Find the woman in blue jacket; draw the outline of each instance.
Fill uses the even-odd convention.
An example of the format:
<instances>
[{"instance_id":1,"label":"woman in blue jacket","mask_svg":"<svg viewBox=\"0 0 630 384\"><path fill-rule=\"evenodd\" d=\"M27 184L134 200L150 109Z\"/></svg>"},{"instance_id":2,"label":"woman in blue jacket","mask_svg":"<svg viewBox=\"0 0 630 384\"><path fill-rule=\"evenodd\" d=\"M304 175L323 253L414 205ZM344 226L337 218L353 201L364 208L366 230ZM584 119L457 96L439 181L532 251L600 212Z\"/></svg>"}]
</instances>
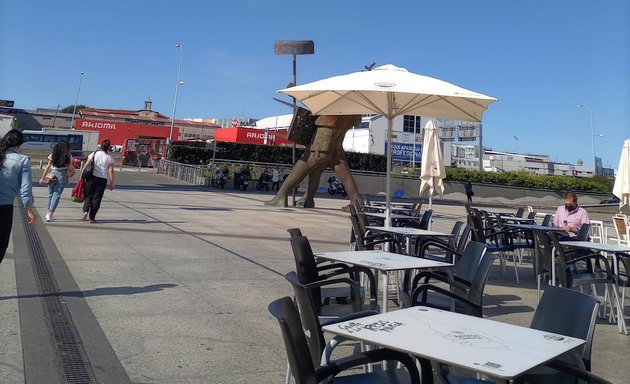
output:
<instances>
[{"instance_id":1,"label":"woman in blue jacket","mask_svg":"<svg viewBox=\"0 0 630 384\"><path fill-rule=\"evenodd\" d=\"M34 224L37 218L33 210L32 180L30 158L19 153L23 142L23 134L17 130L9 130L0 142L0 263L5 255L8 245L12 228L13 214L13 204L15 197L19 195L23 207L26 207L29 219L27 224Z\"/></svg>"}]
</instances>

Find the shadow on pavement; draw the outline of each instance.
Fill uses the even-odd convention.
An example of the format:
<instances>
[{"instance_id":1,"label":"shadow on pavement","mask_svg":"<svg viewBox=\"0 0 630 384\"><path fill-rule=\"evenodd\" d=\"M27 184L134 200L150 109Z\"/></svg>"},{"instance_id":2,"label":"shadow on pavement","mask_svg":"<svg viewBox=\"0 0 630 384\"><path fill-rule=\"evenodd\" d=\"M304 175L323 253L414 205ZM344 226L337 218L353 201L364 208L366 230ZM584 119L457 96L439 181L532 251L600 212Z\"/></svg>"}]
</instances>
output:
<instances>
[{"instance_id":1,"label":"shadow on pavement","mask_svg":"<svg viewBox=\"0 0 630 384\"><path fill-rule=\"evenodd\" d=\"M57 296L72 297L112 296L121 295L129 295L161 291L167 288L172 288L177 286L177 284L167 283L163 284L156 284L139 287L128 286L112 287L96 288L91 290L81 291L74 291L58 292L47 294L36 294L12 296L0 297L0 300L20 299Z\"/></svg>"}]
</instances>

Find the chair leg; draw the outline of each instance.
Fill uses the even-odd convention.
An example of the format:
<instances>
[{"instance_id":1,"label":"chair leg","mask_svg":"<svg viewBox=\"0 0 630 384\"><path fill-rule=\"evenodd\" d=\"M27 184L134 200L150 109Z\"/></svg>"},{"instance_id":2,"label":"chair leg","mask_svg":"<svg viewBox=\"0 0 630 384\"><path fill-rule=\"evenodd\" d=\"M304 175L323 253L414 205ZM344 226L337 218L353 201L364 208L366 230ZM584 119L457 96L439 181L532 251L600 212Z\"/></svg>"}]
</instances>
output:
<instances>
[{"instance_id":1,"label":"chair leg","mask_svg":"<svg viewBox=\"0 0 630 384\"><path fill-rule=\"evenodd\" d=\"M517 284L520 285L520 281L518 273L517 263L517 259L516 258L515 253L513 253L513 262L515 274Z\"/></svg>"},{"instance_id":2,"label":"chair leg","mask_svg":"<svg viewBox=\"0 0 630 384\"><path fill-rule=\"evenodd\" d=\"M287 359L287 364L285 380L285 384L290 384L292 377L290 369L289 361Z\"/></svg>"}]
</instances>

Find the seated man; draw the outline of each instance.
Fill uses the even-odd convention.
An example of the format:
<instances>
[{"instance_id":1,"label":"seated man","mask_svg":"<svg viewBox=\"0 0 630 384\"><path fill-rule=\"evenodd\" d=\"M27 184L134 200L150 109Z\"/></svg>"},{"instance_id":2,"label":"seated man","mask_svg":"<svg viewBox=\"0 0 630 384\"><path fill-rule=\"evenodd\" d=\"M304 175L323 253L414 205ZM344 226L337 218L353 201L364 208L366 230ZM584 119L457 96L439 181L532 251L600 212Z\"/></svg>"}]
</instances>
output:
<instances>
[{"instance_id":1,"label":"seated man","mask_svg":"<svg viewBox=\"0 0 630 384\"><path fill-rule=\"evenodd\" d=\"M573 192L566 192L564 195L564 204L557 208L553 222L553 227L565 230L568 233L558 239L562 241L569 240L574 240L583 224L587 224L590 223L588 212L583 208L578 206L577 195Z\"/></svg>"}]
</instances>

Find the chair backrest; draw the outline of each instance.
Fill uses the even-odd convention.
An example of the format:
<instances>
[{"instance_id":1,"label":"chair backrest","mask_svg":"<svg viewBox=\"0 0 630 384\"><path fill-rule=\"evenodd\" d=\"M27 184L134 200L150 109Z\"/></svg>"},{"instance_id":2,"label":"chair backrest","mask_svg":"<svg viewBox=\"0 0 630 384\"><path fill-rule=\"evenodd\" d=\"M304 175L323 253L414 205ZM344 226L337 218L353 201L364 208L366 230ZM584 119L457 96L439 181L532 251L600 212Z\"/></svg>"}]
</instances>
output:
<instances>
[{"instance_id":1,"label":"chair backrest","mask_svg":"<svg viewBox=\"0 0 630 384\"><path fill-rule=\"evenodd\" d=\"M279 324L281 329L286 352L291 372L295 380L296 384L309 383L316 383L315 370L305 334L304 333L298 312L291 298L287 297L283 297L272 302L268 307L268 311L275 317Z\"/></svg>"},{"instance_id":2,"label":"chair backrest","mask_svg":"<svg viewBox=\"0 0 630 384\"><path fill-rule=\"evenodd\" d=\"M487 248L485 244L470 240L464 249L460 258L454 267L454 275L468 282L472 282L481 260L486 252Z\"/></svg>"},{"instance_id":3,"label":"chair backrest","mask_svg":"<svg viewBox=\"0 0 630 384\"><path fill-rule=\"evenodd\" d=\"M432 216L433 210L429 209L424 212L420 221L419 228L424 230L428 229L429 223Z\"/></svg>"},{"instance_id":4,"label":"chair backrest","mask_svg":"<svg viewBox=\"0 0 630 384\"><path fill-rule=\"evenodd\" d=\"M528 219L533 219L535 218L537 213L533 211L531 212L529 212L527 216Z\"/></svg>"},{"instance_id":5,"label":"chair backrest","mask_svg":"<svg viewBox=\"0 0 630 384\"><path fill-rule=\"evenodd\" d=\"M581 354L587 369L590 370L591 350L598 306L597 301L594 297L580 292L564 288L552 286L548 286L545 291L536 309L531 323L529 328L551 332L582 339L586 341Z\"/></svg>"},{"instance_id":6,"label":"chair backrest","mask_svg":"<svg viewBox=\"0 0 630 384\"><path fill-rule=\"evenodd\" d=\"M354 234L355 240L355 244L356 250L364 250L364 244L365 234L359 221L359 217L351 216L350 219L352 226L352 230Z\"/></svg>"},{"instance_id":7,"label":"chair backrest","mask_svg":"<svg viewBox=\"0 0 630 384\"><path fill-rule=\"evenodd\" d=\"M525 208L523 207L519 207L516 212L515 215L517 217L523 217L523 216L525 212Z\"/></svg>"},{"instance_id":8,"label":"chair backrest","mask_svg":"<svg viewBox=\"0 0 630 384\"><path fill-rule=\"evenodd\" d=\"M320 357L324 349L326 343L321 330L321 326L312 296L309 289L304 286L299 280L298 275L294 272L285 273L285 278L292 286L296 303L299 310L302 326L303 327L312 360L312 364L317 369L320 365Z\"/></svg>"},{"instance_id":9,"label":"chair backrest","mask_svg":"<svg viewBox=\"0 0 630 384\"><path fill-rule=\"evenodd\" d=\"M290 238L290 241L294 256L297 276L302 283L307 284L316 281L320 279L314 255L308 238L304 236L297 236ZM312 288L311 293L315 302L321 302L321 288Z\"/></svg>"},{"instance_id":10,"label":"chair backrest","mask_svg":"<svg viewBox=\"0 0 630 384\"><path fill-rule=\"evenodd\" d=\"M552 250L550 241L546 233L540 230L533 230L534 242L534 253L536 269L536 274L540 275L544 273L550 272L552 267Z\"/></svg>"},{"instance_id":11,"label":"chair backrest","mask_svg":"<svg viewBox=\"0 0 630 384\"><path fill-rule=\"evenodd\" d=\"M457 242L456 251L460 253L462 253L465 248L466 244L469 242L471 233L471 228L469 225L465 225L462 229Z\"/></svg>"},{"instance_id":12,"label":"chair backrest","mask_svg":"<svg viewBox=\"0 0 630 384\"><path fill-rule=\"evenodd\" d=\"M582 241L588 241L589 239L590 226L592 226L588 223L584 223L580 228L577 234L576 239Z\"/></svg>"},{"instance_id":13,"label":"chair backrest","mask_svg":"<svg viewBox=\"0 0 630 384\"><path fill-rule=\"evenodd\" d=\"M464 225L464 222L457 220L454 224L451 233L453 239L457 239L460 233L460 232Z\"/></svg>"},{"instance_id":14,"label":"chair backrest","mask_svg":"<svg viewBox=\"0 0 630 384\"><path fill-rule=\"evenodd\" d=\"M629 240L629 229L627 225L625 217L618 215L612 217L613 222L617 235L618 242L621 244L623 243L627 244Z\"/></svg>"},{"instance_id":15,"label":"chair backrest","mask_svg":"<svg viewBox=\"0 0 630 384\"><path fill-rule=\"evenodd\" d=\"M475 214L471 214L469 218L471 222L472 240L479 242L485 243L486 237L484 233L484 229L483 222L480 216Z\"/></svg>"},{"instance_id":16,"label":"chair backrest","mask_svg":"<svg viewBox=\"0 0 630 384\"><path fill-rule=\"evenodd\" d=\"M287 231L290 235L290 237L293 237L302 236L302 232L301 232L300 228L289 228L291 229L287 229Z\"/></svg>"},{"instance_id":17,"label":"chair backrest","mask_svg":"<svg viewBox=\"0 0 630 384\"><path fill-rule=\"evenodd\" d=\"M544 217L542 222L541 225L546 226L550 226L550 224L553 218L553 215L551 214L546 214Z\"/></svg>"},{"instance_id":18,"label":"chair backrest","mask_svg":"<svg viewBox=\"0 0 630 384\"><path fill-rule=\"evenodd\" d=\"M563 248L558 239L555 233L548 233L547 235L550 241L551 247L555 248L555 260L558 264L556 267L556 276L559 280L561 287L572 288L573 286L573 278L568 267L566 263L569 259L565 253Z\"/></svg>"},{"instance_id":19,"label":"chair backrest","mask_svg":"<svg viewBox=\"0 0 630 384\"><path fill-rule=\"evenodd\" d=\"M468 300L479 305L480 309L483 307L482 302L484 289L489 275L490 270L494 261L497 256L492 253L486 252L483 256L480 261L477 269L471 282L468 296ZM483 315L480 313L476 314L480 317Z\"/></svg>"},{"instance_id":20,"label":"chair backrest","mask_svg":"<svg viewBox=\"0 0 630 384\"><path fill-rule=\"evenodd\" d=\"M603 221L599 220L590 220L590 227L589 236L591 240L592 241L596 241L600 243L604 243L604 226Z\"/></svg>"}]
</instances>

